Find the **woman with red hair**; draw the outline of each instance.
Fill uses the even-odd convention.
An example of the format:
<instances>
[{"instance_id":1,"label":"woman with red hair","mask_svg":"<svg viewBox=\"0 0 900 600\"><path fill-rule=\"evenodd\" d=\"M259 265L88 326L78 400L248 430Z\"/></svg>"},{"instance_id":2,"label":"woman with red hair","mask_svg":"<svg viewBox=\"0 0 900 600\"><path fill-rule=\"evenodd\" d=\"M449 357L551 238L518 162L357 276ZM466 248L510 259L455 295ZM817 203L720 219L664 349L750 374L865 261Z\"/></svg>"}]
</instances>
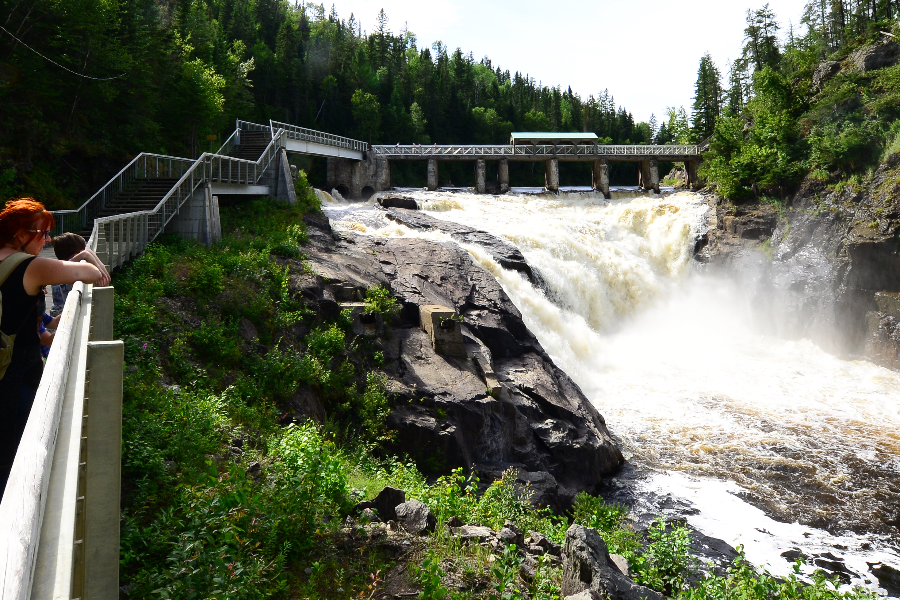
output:
<instances>
[{"instance_id":1,"label":"woman with red hair","mask_svg":"<svg viewBox=\"0 0 900 600\"><path fill-rule=\"evenodd\" d=\"M4 335L4 342L12 344L12 355L0 382L0 492L4 489L43 371L38 324L45 310L43 285L72 284L77 281L107 285L110 279L108 273L94 252L87 249L66 262L37 256L50 238L50 232L54 226L54 218L40 203L29 197L8 202L0 214L0 275L7 275L0 285L2 297L2 314L0 318L0 330Z\"/></svg>"}]
</instances>

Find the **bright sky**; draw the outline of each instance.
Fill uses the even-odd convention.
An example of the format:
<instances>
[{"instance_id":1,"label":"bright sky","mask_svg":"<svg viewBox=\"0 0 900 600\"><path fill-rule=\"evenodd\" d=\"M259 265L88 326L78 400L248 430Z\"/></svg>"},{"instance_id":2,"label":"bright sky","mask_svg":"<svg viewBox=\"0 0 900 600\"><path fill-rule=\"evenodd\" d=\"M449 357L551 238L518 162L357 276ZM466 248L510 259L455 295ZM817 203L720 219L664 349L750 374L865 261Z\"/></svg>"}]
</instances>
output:
<instances>
[{"instance_id":1,"label":"bright sky","mask_svg":"<svg viewBox=\"0 0 900 600\"><path fill-rule=\"evenodd\" d=\"M374 31L378 10L385 8L391 31L399 32L407 22L409 31L416 33L420 49L439 39L452 50L460 46L464 53L471 51L477 60L487 54L495 67L524 72L547 86L568 85L584 98L608 88L618 105L624 105L638 121L647 121L653 112L660 118L668 106L684 106L690 112L699 59L708 50L723 76L727 76L727 61L740 55L747 8L760 8L766 0L691 0L679 3L668 0L539 0L322 0L328 9L333 2L340 18L347 19L352 11L368 32ZM786 36L789 22L798 23L806 0L769 0Z\"/></svg>"}]
</instances>

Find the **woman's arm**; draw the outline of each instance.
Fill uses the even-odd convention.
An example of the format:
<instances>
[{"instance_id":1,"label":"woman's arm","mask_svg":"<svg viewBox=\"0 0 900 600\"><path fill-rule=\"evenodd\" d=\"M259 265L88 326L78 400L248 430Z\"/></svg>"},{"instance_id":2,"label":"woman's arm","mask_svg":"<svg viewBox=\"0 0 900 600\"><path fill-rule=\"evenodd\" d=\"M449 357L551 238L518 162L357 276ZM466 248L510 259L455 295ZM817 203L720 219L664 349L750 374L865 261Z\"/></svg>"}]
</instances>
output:
<instances>
[{"instance_id":1,"label":"woman's arm","mask_svg":"<svg viewBox=\"0 0 900 600\"><path fill-rule=\"evenodd\" d=\"M23 284L26 292L30 295L37 295L42 285L70 284L80 281L87 283L97 283L101 286L109 285L109 274L99 269L93 264L68 262L40 257L36 257L29 265L24 273Z\"/></svg>"}]
</instances>

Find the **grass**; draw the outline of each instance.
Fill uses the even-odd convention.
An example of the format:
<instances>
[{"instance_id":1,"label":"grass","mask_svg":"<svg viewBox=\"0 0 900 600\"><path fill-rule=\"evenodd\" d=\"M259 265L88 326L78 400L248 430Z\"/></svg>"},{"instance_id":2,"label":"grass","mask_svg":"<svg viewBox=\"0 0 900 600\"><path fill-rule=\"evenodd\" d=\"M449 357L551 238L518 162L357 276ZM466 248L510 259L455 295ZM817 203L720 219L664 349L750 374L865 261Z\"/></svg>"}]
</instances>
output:
<instances>
[{"instance_id":1,"label":"grass","mask_svg":"<svg viewBox=\"0 0 900 600\"><path fill-rule=\"evenodd\" d=\"M645 535L629 528L626 510L582 493L569 516L532 508L529 489L519 486L511 470L479 494L479 482L459 469L429 481L414 462L387 453L393 435L385 425L392 401L379 370L386 358L376 343L355 339L347 312L328 320L307 307L292 283L309 272L302 249L306 236L303 214L316 206L289 207L262 200L222 209L223 240L209 249L174 237L163 238L115 276L117 336L125 342L123 497L120 577L130 599L219 599L306 598L343 599L372 596L401 558L385 550L377 536L342 527L355 502L373 497L388 484L427 504L439 521L435 533L416 543L402 561L410 579L417 582L424 598L560 598L561 567L546 557L539 561L533 581L520 579L518 552L463 544L444 527L452 517L500 530L507 520L561 544L571 521L598 529L612 551L625 555L634 566L637 580L673 595L702 593L683 586L691 565L684 542L685 531L659 523ZM308 390L320 401L327 417L321 424L293 422L289 400L300 390ZM733 587L750 588L749 575L737 566L730 578L704 581L705 597L725 597ZM366 291L367 310L389 321L397 314L397 303L383 287ZM763 578L760 589L768 593L775 584Z\"/></svg>"}]
</instances>

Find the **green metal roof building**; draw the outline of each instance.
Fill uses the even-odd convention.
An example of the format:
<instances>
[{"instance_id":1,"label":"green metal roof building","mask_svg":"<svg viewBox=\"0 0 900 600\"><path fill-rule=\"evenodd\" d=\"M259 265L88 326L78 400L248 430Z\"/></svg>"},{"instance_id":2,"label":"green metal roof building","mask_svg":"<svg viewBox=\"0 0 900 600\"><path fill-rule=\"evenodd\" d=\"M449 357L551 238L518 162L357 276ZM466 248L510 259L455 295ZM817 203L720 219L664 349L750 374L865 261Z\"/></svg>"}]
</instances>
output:
<instances>
[{"instance_id":1,"label":"green metal roof building","mask_svg":"<svg viewBox=\"0 0 900 600\"><path fill-rule=\"evenodd\" d=\"M547 145L570 144L574 145L581 144L589 144L596 143L598 139L597 135L592 133L572 132L512 132L510 139L510 145L523 144Z\"/></svg>"}]
</instances>

